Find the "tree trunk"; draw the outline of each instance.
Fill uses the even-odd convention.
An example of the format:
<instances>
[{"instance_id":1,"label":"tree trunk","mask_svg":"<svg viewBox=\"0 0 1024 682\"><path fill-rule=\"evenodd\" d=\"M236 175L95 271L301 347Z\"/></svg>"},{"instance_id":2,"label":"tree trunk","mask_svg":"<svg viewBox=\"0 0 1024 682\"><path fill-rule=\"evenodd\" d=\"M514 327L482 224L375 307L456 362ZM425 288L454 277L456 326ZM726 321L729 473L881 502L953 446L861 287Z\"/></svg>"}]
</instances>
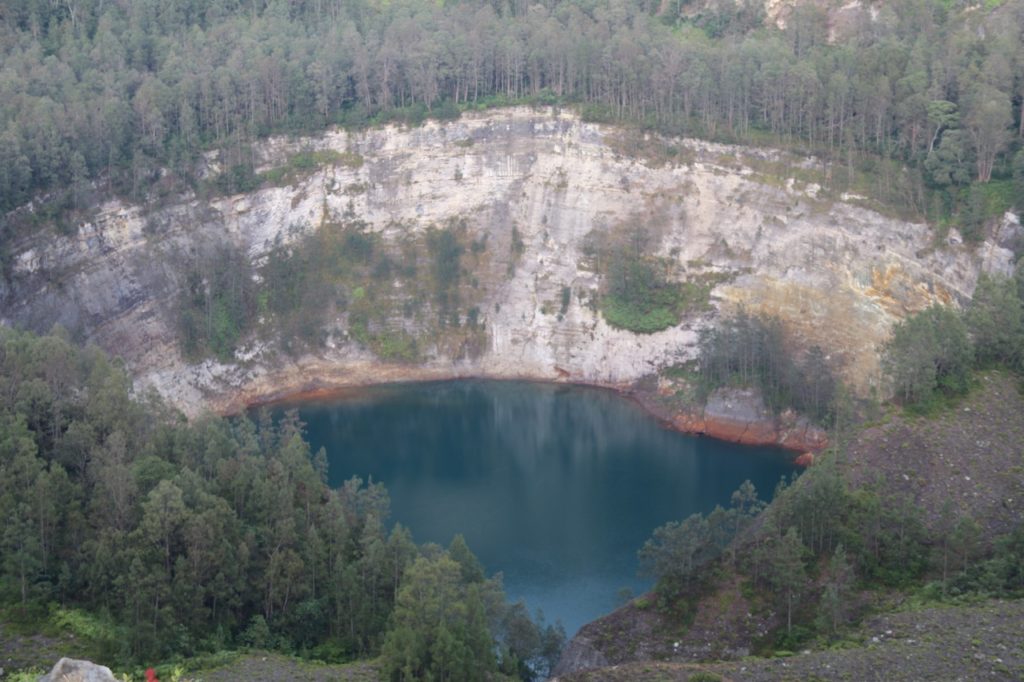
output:
<instances>
[{"instance_id":1,"label":"tree trunk","mask_svg":"<svg viewBox=\"0 0 1024 682\"><path fill-rule=\"evenodd\" d=\"M787 594L787 635L791 635L792 625L792 591L790 590Z\"/></svg>"}]
</instances>

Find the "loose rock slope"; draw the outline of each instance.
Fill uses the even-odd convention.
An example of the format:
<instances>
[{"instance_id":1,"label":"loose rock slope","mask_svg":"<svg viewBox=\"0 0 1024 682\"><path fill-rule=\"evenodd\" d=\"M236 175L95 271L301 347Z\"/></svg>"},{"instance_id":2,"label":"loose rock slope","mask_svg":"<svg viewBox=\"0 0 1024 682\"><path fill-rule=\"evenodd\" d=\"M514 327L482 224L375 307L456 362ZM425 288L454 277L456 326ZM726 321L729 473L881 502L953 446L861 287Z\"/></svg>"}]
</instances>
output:
<instances>
[{"instance_id":1,"label":"loose rock slope","mask_svg":"<svg viewBox=\"0 0 1024 682\"><path fill-rule=\"evenodd\" d=\"M886 615L870 620L841 648L826 651L804 652L784 658L750 658L727 664L699 664L651 662L632 663L555 678L563 682L624 682L708 680L763 682L830 680L857 682L868 680L903 682L992 680L1007 681L1024 679L1024 652L1020 639L1020 625L1024 620L1024 601L994 601L972 606L927 608Z\"/></svg>"}]
</instances>

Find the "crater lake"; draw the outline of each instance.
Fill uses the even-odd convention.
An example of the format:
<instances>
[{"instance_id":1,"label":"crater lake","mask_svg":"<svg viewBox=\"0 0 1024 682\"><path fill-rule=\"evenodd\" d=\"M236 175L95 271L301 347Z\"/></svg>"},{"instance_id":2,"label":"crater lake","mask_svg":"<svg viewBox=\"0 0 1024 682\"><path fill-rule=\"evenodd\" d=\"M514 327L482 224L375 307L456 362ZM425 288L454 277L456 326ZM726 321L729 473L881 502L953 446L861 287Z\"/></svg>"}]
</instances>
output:
<instances>
[{"instance_id":1,"label":"crater lake","mask_svg":"<svg viewBox=\"0 0 1024 682\"><path fill-rule=\"evenodd\" d=\"M583 624L613 610L622 602L624 591L637 595L650 588L652 581L638 577L637 551L658 525L729 504L731 493L749 478L763 500L769 498L780 479L794 473L793 453L774 448L744 446L679 433L667 428L633 402L613 392L595 388L513 381L459 380L361 388L333 398L274 406L276 416L296 408L313 450L327 449L329 483L335 487L354 476L385 484L391 499L391 521L409 527L416 543L433 542L446 546L460 532L490 574L501 571L509 600L524 600L531 612L541 608L549 623L560 619L570 638Z\"/></svg>"}]
</instances>

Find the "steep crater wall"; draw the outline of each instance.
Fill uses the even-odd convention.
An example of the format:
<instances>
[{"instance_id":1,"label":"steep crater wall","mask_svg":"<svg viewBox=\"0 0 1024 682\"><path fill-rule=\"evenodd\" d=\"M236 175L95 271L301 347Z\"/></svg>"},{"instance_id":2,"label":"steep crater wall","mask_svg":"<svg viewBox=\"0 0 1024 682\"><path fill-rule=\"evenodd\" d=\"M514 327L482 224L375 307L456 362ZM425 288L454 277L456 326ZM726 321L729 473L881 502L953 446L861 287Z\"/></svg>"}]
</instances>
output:
<instances>
[{"instance_id":1,"label":"steep crater wall","mask_svg":"<svg viewBox=\"0 0 1024 682\"><path fill-rule=\"evenodd\" d=\"M334 151L334 158L360 162L326 162L291 182L240 195L203 200L184 195L153 208L109 200L70 237L38 236L15 247L2 292L4 322L45 330L58 323L124 359L141 388L153 388L186 412L236 409L251 401L292 393L395 380L477 376L566 380L622 387L694 354L698 331L717 315L738 308L780 316L797 346L821 345L857 391L865 393L882 384L877 352L895 320L934 301L955 304L969 299L980 271L1011 272L1013 254L996 240L972 248L953 241L936 246L929 226L896 220L851 203L823 198L817 186L764 177L743 159L774 160L777 153L687 140L672 141L675 160L648 161L631 150L658 144L612 127L585 123L569 113L518 108L473 115L411 129L392 127L354 133L337 131L315 139L271 139L257 148L260 169L276 168L298 151ZM424 334L419 362L385 362L346 332L346 315L325 321L325 344L297 356L280 351L280 339L265 331L247 339L231 361L188 362L179 348L177 306L187 263L209 244L230 243L260 265L274 246L293 244L323 224L355 219L394 245L456 220L487 250L471 275L483 331L483 345L470 355ZM651 227L657 253L686 275L715 275L710 309L696 310L672 328L645 336L610 327L589 302L602 284L584 252L587 234L626 228L639 222ZM414 333L430 325L415 316L402 323ZM210 155L208 172L217 173L219 158ZM567 287L571 293L563 311L557 303Z\"/></svg>"}]
</instances>

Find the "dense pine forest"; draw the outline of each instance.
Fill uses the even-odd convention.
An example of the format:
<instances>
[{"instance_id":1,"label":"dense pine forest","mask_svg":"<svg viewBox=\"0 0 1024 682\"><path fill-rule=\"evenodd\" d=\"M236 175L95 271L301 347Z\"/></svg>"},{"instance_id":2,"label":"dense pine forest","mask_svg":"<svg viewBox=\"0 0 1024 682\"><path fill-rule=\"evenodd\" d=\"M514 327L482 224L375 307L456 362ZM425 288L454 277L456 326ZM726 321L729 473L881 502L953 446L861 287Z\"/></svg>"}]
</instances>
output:
<instances>
[{"instance_id":1,"label":"dense pine forest","mask_svg":"<svg viewBox=\"0 0 1024 682\"><path fill-rule=\"evenodd\" d=\"M0 595L5 620L73 624L91 635L96 655L111 665L126 666L242 646L300 653L331 661L381 655L386 669L405 679L481 679L491 673L529 679L553 666L565 637L560 627L545 626L521 604L506 604L500 578L489 578L459 535L448 548L415 545L407 529L388 523L389 499L383 486L352 479L336 490L327 487L325 453L311 453L294 416L274 423L265 412L258 420L205 417L189 423L151 397L133 395L126 373L96 348L78 349L59 334L42 337L0 330L0 536Z\"/></svg>"},{"instance_id":2,"label":"dense pine forest","mask_svg":"<svg viewBox=\"0 0 1024 682\"><path fill-rule=\"evenodd\" d=\"M1024 183L1024 156L1016 155L1024 130L1024 4L1017 0L974 7L951 1L909 0L883 4L855 20L837 21L821 3L799 3L785 17L785 29L775 28L758 2L541 2L305 0L197 1L12 0L0 8L0 209L12 209L45 190L60 210L87 205L96 191L110 191L140 199L195 183L195 160L211 146L232 150L235 166L224 189L243 190L253 185L248 142L276 132L312 133L334 124L349 126L452 117L467 108L522 102L578 105L588 120L629 122L668 133L795 148L821 155L839 165L830 182L843 183L856 167L878 175L877 191L918 216L956 220L971 233L985 217L1013 203L1012 177Z\"/></svg>"}]
</instances>

